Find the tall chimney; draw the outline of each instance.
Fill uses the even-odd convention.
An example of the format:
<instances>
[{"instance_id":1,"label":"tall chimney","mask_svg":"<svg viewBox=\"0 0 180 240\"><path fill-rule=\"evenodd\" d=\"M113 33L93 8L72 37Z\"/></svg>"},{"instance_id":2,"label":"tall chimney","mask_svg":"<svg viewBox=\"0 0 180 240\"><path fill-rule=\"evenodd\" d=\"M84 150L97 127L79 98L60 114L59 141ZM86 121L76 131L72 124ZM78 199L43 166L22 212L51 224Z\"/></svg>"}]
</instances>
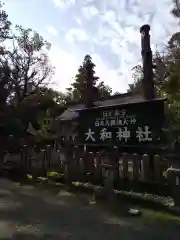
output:
<instances>
[{"instance_id":1,"label":"tall chimney","mask_svg":"<svg viewBox=\"0 0 180 240\"><path fill-rule=\"evenodd\" d=\"M150 36L149 32L150 30L150 26L148 25L144 25L140 28L141 38L141 50L143 65L143 72L144 76L142 82L143 94L144 92L144 98L147 100L153 99L155 96L154 88L153 75L153 70L152 57L152 53L150 45Z\"/></svg>"}]
</instances>

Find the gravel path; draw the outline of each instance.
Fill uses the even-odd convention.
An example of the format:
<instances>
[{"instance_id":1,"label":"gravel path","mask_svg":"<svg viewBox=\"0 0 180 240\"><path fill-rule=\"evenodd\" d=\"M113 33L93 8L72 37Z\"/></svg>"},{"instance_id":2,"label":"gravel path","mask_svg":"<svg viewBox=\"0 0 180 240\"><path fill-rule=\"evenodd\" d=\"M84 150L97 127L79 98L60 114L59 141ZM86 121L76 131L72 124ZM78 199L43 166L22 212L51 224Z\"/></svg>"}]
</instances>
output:
<instances>
[{"instance_id":1,"label":"gravel path","mask_svg":"<svg viewBox=\"0 0 180 240\"><path fill-rule=\"evenodd\" d=\"M54 189L50 190L29 186L22 185L1 178L0 183L0 239L7 240L13 239L14 240L52 240L61 240L65 239L70 240L114 240L118 239L125 240L158 239L169 239L174 240L179 239L180 233L180 226L173 222L148 219L144 216L140 217L128 217L118 216L107 211L102 207L97 204L89 204L89 200L87 196L78 194L77 195L67 192L64 190L58 191Z\"/></svg>"}]
</instances>

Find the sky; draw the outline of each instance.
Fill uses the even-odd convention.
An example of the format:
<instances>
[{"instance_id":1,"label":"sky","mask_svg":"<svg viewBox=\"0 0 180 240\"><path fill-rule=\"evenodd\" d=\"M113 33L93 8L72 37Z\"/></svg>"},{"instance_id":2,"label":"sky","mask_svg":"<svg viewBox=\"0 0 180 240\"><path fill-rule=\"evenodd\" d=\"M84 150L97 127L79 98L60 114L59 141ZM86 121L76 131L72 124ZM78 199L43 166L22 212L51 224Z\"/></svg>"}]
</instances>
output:
<instances>
[{"instance_id":1,"label":"sky","mask_svg":"<svg viewBox=\"0 0 180 240\"><path fill-rule=\"evenodd\" d=\"M151 28L151 44L153 52L157 49L161 51L171 35L178 30L177 20L170 14L172 7L172 0L153 0L149 1L141 0L6 0L5 8L13 24L20 24L25 27L32 28L40 33L45 39L49 41L52 45L49 55L51 61L56 70L52 80L54 88L63 91L71 84L80 64L81 64L85 55L90 54L96 66L96 73L104 83L110 86L114 92L126 92L128 85L133 82L131 68L141 62L140 37L139 28L144 24L150 24Z\"/></svg>"}]
</instances>

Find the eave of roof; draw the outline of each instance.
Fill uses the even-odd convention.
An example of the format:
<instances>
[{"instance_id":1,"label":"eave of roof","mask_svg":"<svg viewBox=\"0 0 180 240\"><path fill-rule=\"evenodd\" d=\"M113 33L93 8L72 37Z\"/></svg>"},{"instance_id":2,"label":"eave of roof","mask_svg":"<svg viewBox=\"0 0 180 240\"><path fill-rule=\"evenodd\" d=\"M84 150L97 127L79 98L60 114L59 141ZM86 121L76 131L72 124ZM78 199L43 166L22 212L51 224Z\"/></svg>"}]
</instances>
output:
<instances>
[{"instance_id":1,"label":"eave of roof","mask_svg":"<svg viewBox=\"0 0 180 240\"><path fill-rule=\"evenodd\" d=\"M99 109L111 107L124 106L134 104L144 103L153 102L161 101L165 101L168 99L164 98L158 98L149 100L141 99L137 99L131 102L131 101L122 103L118 103L106 105L97 105L97 107L94 103L94 106L90 108L77 109L76 111L80 112L83 111L91 110L95 109Z\"/></svg>"},{"instance_id":2,"label":"eave of roof","mask_svg":"<svg viewBox=\"0 0 180 240\"><path fill-rule=\"evenodd\" d=\"M138 96L128 95L124 95L124 97L123 98L121 94L120 98L119 96L113 96L113 98L111 98L104 100L97 101L93 103L94 106L90 108L86 108L85 105L86 104L81 103L72 105L63 112L60 116L56 118L56 120L63 121L69 121L76 120L78 117L78 113L82 111L90 111L92 110L106 108L111 107L124 106L132 104L144 103L148 102L157 101L164 101L167 99L165 98L158 98L150 100L145 100L142 96L136 95Z\"/></svg>"}]
</instances>

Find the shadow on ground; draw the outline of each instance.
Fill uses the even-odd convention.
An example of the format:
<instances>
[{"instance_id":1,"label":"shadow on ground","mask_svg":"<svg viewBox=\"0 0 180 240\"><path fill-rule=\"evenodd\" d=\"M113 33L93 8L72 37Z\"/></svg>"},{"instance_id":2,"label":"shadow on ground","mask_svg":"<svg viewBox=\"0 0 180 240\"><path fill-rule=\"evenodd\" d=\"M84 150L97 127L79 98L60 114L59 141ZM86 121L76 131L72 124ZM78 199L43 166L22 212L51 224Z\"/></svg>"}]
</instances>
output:
<instances>
[{"instance_id":1,"label":"shadow on ground","mask_svg":"<svg viewBox=\"0 0 180 240\"><path fill-rule=\"evenodd\" d=\"M93 204L87 195L79 194L77 195L58 188L53 188L49 190L43 187L36 187L18 184L11 181L0 179L0 239L7 240L50 240L52 239L57 240L62 239L75 240L88 239L86 240L107 239L123 239L121 240L136 239L138 240L143 239L178 239L180 232L180 227L173 221L165 221L157 219L149 218L145 216L135 217L126 216L123 211L113 212L107 210L105 205ZM119 209L123 209L125 207L121 205Z\"/></svg>"}]
</instances>

